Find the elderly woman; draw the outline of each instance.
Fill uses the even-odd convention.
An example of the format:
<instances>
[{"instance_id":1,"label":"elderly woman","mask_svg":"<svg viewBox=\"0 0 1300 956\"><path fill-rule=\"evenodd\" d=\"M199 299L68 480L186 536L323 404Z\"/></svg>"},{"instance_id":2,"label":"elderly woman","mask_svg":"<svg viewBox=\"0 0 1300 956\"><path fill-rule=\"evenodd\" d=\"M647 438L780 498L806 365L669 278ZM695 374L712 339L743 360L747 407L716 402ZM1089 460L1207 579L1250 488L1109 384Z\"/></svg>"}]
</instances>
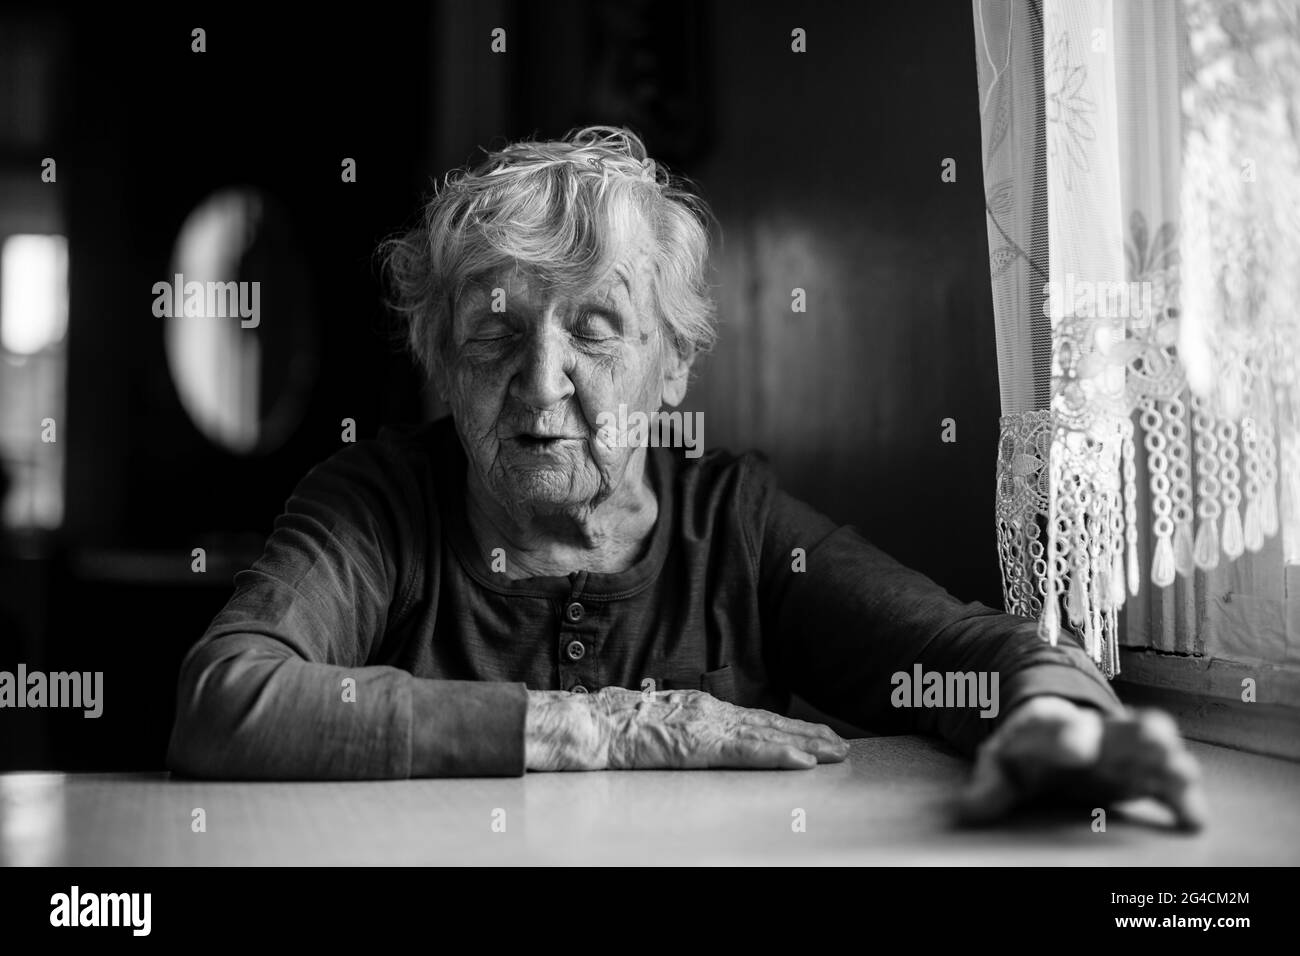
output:
<instances>
[{"instance_id":1,"label":"elderly woman","mask_svg":"<svg viewBox=\"0 0 1300 956\"><path fill-rule=\"evenodd\" d=\"M353 444L313 469L297 487L256 565L236 577L236 593L183 663L169 765L192 775L252 778L352 778L510 775L534 771L633 768L804 768L845 759L848 745L827 727L781 716L794 693L851 724L892 732L936 733L979 760L964 806L972 818L994 817L1029 797L1067 790L1092 802L1142 794L1162 798L1185 825L1201 817L1194 767L1168 717L1126 712L1084 653L1065 635L1056 647L1039 640L1033 622L960 600L778 488L762 458L711 450L700 458L652 444L617 425L683 401L693 360L714 341L713 311L706 284L708 211L625 130L596 127L557 142L516 143L445 183L427 205L420 226L382 250L411 348L452 414L432 424L385 429L375 441ZM975 676L994 699L945 699L953 674Z\"/></svg>"}]
</instances>

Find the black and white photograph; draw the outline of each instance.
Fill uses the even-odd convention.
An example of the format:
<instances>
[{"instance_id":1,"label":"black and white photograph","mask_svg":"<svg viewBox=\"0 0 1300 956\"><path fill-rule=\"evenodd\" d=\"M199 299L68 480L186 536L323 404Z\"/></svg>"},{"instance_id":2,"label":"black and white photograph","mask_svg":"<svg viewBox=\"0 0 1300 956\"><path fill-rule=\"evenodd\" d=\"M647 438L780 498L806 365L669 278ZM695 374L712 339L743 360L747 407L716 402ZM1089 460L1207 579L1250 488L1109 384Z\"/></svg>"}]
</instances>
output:
<instances>
[{"instance_id":1,"label":"black and white photograph","mask_svg":"<svg viewBox=\"0 0 1300 956\"><path fill-rule=\"evenodd\" d=\"M177 4L149 12L12 3L0 15L0 865L35 876L42 890L5 925L179 939L173 879L237 891L230 867L829 867L1000 870L960 884L994 912L1063 871L1093 874L1070 896L1079 931L1110 939L1174 928L1233 948L1264 928L1262 870L1300 864L1300 4L1295 0L986 0L898 3L707 0L442 0L331 11ZM924 872L896 888L898 912L925 912Z\"/></svg>"}]
</instances>

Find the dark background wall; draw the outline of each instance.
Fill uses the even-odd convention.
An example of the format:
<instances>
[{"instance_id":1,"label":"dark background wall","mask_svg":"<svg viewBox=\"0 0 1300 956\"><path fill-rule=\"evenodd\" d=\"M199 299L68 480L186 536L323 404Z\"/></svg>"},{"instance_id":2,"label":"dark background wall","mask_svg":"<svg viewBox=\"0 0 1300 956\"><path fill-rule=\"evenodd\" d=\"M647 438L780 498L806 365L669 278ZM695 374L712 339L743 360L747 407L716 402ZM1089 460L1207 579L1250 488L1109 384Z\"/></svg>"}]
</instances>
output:
<instances>
[{"instance_id":1,"label":"dark background wall","mask_svg":"<svg viewBox=\"0 0 1300 956\"><path fill-rule=\"evenodd\" d=\"M628 123L644 134L652 154L694 179L720 219L723 242L715 256L722 338L702 364L685 407L704 412L707 446L764 449L791 490L965 598L1000 604L991 501L999 409L980 170L978 105L969 7L824 3L804 12L776 2L614 4L497 1L281 24L262 19L174 14L125 23L43 16L62 49L49 154L59 157L59 185L39 184L39 157L0 147L6 171L31 171L33 189L59 188L70 242L66 512L62 530L0 560L0 668L104 670L106 715L96 721L56 712L1 713L3 766L159 767L171 718L173 674L181 656L229 595L231 575L252 558L294 484L316 462L340 448L341 419L357 421L358 437L436 412L407 359L389 344L371 257L378 240L410 219L430 177L472 158L476 147L589 123ZM320 364L301 423L277 451L243 458L218 449L193 427L168 373L151 284L168 276L174 238L188 212L215 188L252 185L277 199L291 219L305 265ZM208 53L190 52L190 29L207 29ZM357 183L340 182L340 159L357 159ZM806 29L808 53L790 52L792 28ZM490 52L490 30L507 30L507 53ZM204 546L208 571L191 573L191 548ZM941 420L956 419L956 443L941 442ZM958 164L956 183L939 178L944 158ZM790 292L802 288L807 312L792 313Z\"/></svg>"}]
</instances>

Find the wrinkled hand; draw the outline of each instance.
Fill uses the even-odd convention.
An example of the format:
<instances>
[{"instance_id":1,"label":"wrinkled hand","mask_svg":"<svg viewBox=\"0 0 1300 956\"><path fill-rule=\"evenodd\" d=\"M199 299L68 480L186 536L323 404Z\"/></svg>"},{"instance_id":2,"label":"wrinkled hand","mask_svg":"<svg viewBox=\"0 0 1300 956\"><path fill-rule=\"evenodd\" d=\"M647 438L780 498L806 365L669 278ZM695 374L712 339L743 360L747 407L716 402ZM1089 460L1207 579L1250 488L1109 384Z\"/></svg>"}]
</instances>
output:
<instances>
[{"instance_id":1,"label":"wrinkled hand","mask_svg":"<svg viewBox=\"0 0 1300 956\"><path fill-rule=\"evenodd\" d=\"M709 768L808 769L820 762L840 762L848 755L848 744L828 727L723 702L703 691L679 690L644 693L622 688L606 688L593 695L571 695L560 692L531 692L526 733L526 761L529 770L602 769L702 769Z\"/></svg>"},{"instance_id":2,"label":"wrinkled hand","mask_svg":"<svg viewBox=\"0 0 1300 956\"><path fill-rule=\"evenodd\" d=\"M1180 828L1200 829L1207 815L1198 766L1180 738L1174 720L1160 710L1131 711L1120 717L1111 717L1056 696L1034 697L1018 707L978 750L973 777L957 803L961 820L975 824L995 821L1031 800L1045 799L1094 806L1152 796L1171 809Z\"/></svg>"}]
</instances>

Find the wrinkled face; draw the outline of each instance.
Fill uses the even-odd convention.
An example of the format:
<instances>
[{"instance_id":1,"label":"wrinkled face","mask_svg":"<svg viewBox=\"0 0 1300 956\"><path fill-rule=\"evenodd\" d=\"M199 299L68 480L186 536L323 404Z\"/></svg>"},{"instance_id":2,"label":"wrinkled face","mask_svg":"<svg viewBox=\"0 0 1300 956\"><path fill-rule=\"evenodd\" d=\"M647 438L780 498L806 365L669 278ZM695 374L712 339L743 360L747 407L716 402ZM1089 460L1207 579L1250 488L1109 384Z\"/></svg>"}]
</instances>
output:
<instances>
[{"instance_id":1,"label":"wrinkled face","mask_svg":"<svg viewBox=\"0 0 1300 956\"><path fill-rule=\"evenodd\" d=\"M501 506L517 516L586 512L614 494L626 478L640 478L644 454L598 429L602 411L618 415L620 405L648 414L682 399L687 367L664 340L651 297L653 238L645 228L608 281L586 293L572 293L549 288L543 278L522 267L506 267L481 279L461 296L454 311L450 352L439 391L448 402L476 479Z\"/></svg>"}]
</instances>

